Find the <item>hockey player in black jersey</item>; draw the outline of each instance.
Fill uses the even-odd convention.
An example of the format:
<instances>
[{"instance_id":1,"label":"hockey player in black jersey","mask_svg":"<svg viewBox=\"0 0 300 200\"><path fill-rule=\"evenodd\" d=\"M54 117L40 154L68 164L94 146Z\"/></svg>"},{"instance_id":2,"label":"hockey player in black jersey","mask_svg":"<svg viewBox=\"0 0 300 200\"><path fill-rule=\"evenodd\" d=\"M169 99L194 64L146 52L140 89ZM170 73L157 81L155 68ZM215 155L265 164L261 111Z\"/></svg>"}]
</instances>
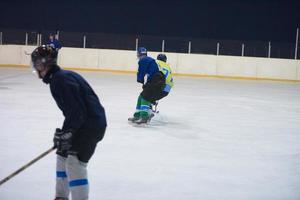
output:
<instances>
[{"instance_id":1,"label":"hockey player in black jersey","mask_svg":"<svg viewBox=\"0 0 300 200\"><path fill-rule=\"evenodd\" d=\"M54 144L57 148L56 177L56 195L55 200L68 200L70 192L73 200L88 200L89 185L87 177L87 165L94 152L98 142L102 140L107 126L105 112L97 96L91 87L82 76L74 72L61 69L57 64L57 51L52 47L48 45L44 45L36 48L31 55L31 62L34 69L40 78L44 83L49 84L52 95L65 118L61 128L57 128L54 134Z\"/></svg>"}]
</instances>

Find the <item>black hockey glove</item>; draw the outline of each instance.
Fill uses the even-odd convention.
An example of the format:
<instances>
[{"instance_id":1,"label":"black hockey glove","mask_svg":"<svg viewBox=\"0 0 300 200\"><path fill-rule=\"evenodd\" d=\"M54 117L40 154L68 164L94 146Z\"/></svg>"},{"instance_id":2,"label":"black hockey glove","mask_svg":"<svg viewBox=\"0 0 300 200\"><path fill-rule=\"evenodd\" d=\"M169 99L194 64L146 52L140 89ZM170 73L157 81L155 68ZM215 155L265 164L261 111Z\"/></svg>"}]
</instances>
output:
<instances>
[{"instance_id":1,"label":"black hockey glove","mask_svg":"<svg viewBox=\"0 0 300 200\"><path fill-rule=\"evenodd\" d=\"M72 138L73 135L71 131L62 131L61 129L57 128L55 133L54 136L54 140L53 138L54 146L58 149L56 150L60 152L63 151L67 151L69 150L71 146Z\"/></svg>"}]
</instances>

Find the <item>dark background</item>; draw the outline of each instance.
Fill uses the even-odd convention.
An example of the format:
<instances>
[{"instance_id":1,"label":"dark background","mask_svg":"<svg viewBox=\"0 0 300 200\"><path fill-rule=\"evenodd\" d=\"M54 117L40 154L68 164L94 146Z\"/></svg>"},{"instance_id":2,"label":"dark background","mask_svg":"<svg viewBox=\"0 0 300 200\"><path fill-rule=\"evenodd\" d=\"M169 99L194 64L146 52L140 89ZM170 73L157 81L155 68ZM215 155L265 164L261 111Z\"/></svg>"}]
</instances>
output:
<instances>
[{"instance_id":1,"label":"dark background","mask_svg":"<svg viewBox=\"0 0 300 200\"><path fill-rule=\"evenodd\" d=\"M285 0L219 0L177 1L138 0L118 1L114 0L108 1L82 1L76 0L68 1L46 0L42 1L30 0L18 1L14 0L8 1L1 1L0 24L0 30L20 30L47 33L59 30L61 34L60 40L67 46L82 46L82 35L87 35L87 47L102 48L106 46L105 42L118 43L111 48L117 47L125 49L131 49L135 47L135 38L139 38L142 44L153 50L161 50L161 39L166 39L166 50L177 52L186 52L188 47L187 42L192 40L194 52L215 54L216 42L221 42L220 53L232 55L240 54L241 43L246 44L245 53L251 51L254 56L259 56L259 51L263 51L263 57L268 44L271 40L273 49L282 45L280 58L285 53L290 57L295 46L296 30L300 25L300 1ZM250 50L256 46L258 50ZM226 49L231 49L230 52L226 53ZM76 44L77 39L81 42ZM201 43L201 47L197 48Z\"/></svg>"}]
</instances>

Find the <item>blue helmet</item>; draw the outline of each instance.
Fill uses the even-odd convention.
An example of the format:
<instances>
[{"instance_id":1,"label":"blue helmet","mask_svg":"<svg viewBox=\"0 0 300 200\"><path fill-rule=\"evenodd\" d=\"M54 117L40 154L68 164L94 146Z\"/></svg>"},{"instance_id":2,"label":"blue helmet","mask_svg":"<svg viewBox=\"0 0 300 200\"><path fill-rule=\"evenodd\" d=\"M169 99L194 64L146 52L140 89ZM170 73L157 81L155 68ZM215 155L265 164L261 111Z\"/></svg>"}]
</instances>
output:
<instances>
[{"instance_id":1,"label":"blue helmet","mask_svg":"<svg viewBox=\"0 0 300 200\"><path fill-rule=\"evenodd\" d=\"M137 51L137 56L139 57L145 55L147 56L147 49L144 47L139 47Z\"/></svg>"}]
</instances>

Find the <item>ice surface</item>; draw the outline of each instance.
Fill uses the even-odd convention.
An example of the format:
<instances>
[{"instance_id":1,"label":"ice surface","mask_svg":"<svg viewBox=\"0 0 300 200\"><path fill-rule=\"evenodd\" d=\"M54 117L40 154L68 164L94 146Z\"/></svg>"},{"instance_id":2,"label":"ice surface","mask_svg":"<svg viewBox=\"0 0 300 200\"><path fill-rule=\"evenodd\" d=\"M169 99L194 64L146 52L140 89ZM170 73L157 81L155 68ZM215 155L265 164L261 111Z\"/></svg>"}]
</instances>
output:
<instances>
[{"instance_id":1,"label":"ice surface","mask_svg":"<svg viewBox=\"0 0 300 200\"><path fill-rule=\"evenodd\" d=\"M159 102L159 115L156 123L146 127L134 127L127 123L127 118L134 112L136 100L142 87L136 82L135 75L92 72L79 72L88 80L100 98L107 112L108 126L105 138L99 145L89 165L90 199L95 200L173 200L295 200L300 200L300 84L276 82L231 80L179 77L175 77L175 86L171 94ZM44 84L28 70L0 68L0 180L52 146L52 138L55 128L61 126L63 119L62 115L51 96L48 86ZM30 200L53 199L55 178L55 154L52 153L10 180L0 187L0 200Z\"/></svg>"}]
</instances>

